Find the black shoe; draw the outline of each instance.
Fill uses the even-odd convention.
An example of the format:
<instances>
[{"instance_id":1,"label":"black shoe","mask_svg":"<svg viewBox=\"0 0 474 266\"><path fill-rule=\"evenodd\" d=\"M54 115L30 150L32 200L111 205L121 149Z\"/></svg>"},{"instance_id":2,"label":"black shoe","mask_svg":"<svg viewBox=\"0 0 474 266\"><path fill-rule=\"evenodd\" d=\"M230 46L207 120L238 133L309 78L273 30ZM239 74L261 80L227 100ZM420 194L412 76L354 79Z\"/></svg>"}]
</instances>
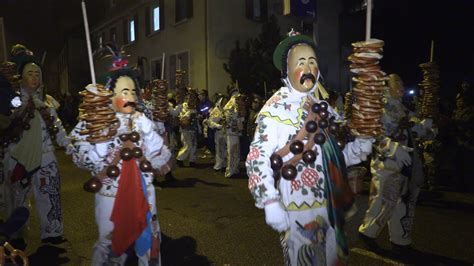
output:
<instances>
[{"instance_id":1,"label":"black shoe","mask_svg":"<svg viewBox=\"0 0 474 266\"><path fill-rule=\"evenodd\" d=\"M412 249L411 245L399 245L392 242L390 242L392 246L392 250L394 253L403 254L409 254L413 252L413 247Z\"/></svg>"},{"instance_id":2,"label":"black shoe","mask_svg":"<svg viewBox=\"0 0 474 266\"><path fill-rule=\"evenodd\" d=\"M376 252L380 250L379 246L377 245L376 240L377 239L373 238L367 236L362 233L359 232L358 236L364 243L367 248L372 251Z\"/></svg>"},{"instance_id":3,"label":"black shoe","mask_svg":"<svg viewBox=\"0 0 474 266\"><path fill-rule=\"evenodd\" d=\"M191 162L190 161L189 166L193 168L197 168L197 164L195 162Z\"/></svg>"},{"instance_id":4,"label":"black shoe","mask_svg":"<svg viewBox=\"0 0 474 266\"><path fill-rule=\"evenodd\" d=\"M177 165L180 167L184 167L184 162L179 160L176 160Z\"/></svg>"},{"instance_id":5,"label":"black shoe","mask_svg":"<svg viewBox=\"0 0 474 266\"><path fill-rule=\"evenodd\" d=\"M67 239L66 239L61 236L56 236L58 237L50 237L42 239L42 243L47 243L55 245L63 244L61 243L67 242Z\"/></svg>"},{"instance_id":6,"label":"black shoe","mask_svg":"<svg viewBox=\"0 0 474 266\"><path fill-rule=\"evenodd\" d=\"M417 259L419 259L417 252L410 246L412 245L398 245L391 242L393 255L398 259L406 263L410 264L414 263Z\"/></svg>"}]
</instances>

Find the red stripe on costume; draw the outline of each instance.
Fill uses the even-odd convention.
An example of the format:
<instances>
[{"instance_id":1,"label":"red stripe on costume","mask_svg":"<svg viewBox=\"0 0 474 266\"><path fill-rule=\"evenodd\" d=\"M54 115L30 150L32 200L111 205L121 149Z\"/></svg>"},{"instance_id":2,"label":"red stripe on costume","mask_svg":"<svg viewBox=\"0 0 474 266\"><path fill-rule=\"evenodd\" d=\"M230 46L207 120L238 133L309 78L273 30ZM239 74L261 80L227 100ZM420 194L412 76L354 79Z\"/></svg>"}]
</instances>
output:
<instances>
[{"instance_id":1,"label":"red stripe on costume","mask_svg":"<svg viewBox=\"0 0 474 266\"><path fill-rule=\"evenodd\" d=\"M147 225L146 218L146 214L149 210L149 206L142 189L141 176L136 161L134 159L122 162L122 166L118 189L116 196L112 213L110 220L114 223L114 229L112 233L112 250L116 255L120 255L130 247L141 234Z\"/></svg>"}]
</instances>

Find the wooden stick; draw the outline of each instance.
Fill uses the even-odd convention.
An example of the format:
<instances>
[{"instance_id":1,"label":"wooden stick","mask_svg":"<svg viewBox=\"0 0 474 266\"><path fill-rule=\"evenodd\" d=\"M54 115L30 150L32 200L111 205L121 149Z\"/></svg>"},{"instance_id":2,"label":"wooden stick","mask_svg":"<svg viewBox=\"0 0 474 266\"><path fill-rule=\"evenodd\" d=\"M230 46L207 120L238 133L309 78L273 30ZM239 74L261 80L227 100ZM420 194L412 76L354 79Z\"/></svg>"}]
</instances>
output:
<instances>
[{"instance_id":1,"label":"wooden stick","mask_svg":"<svg viewBox=\"0 0 474 266\"><path fill-rule=\"evenodd\" d=\"M434 56L434 40L431 40L431 44L430 57L430 62L433 62Z\"/></svg>"},{"instance_id":2,"label":"wooden stick","mask_svg":"<svg viewBox=\"0 0 474 266\"><path fill-rule=\"evenodd\" d=\"M267 90L266 81L264 81L264 96L265 100L267 96Z\"/></svg>"},{"instance_id":3,"label":"wooden stick","mask_svg":"<svg viewBox=\"0 0 474 266\"><path fill-rule=\"evenodd\" d=\"M367 0L366 20L366 41L370 39L371 37L371 28L372 10L372 0Z\"/></svg>"},{"instance_id":4,"label":"wooden stick","mask_svg":"<svg viewBox=\"0 0 474 266\"><path fill-rule=\"evenodd\" d=\"M163 53L162 62L161 76L161 80L164 80L164 76L165 60L165 53Z\"/></svg>"},{"instance_id":5,"label":"wooden stick","mask_svg":"<svg viewBox=\"0 0 474 266\"><path fill-rule=\"evenodd\" d=\"M96 83L95 73L93 60L92 55L91 43L90 38L88 22L87 17L87 13L85 3L83 0L81 3L82 7L84 24L85 28L86 40L88 52L89 62L91 74L92 84L95 85Z\"/></svg>"}]
</instances>

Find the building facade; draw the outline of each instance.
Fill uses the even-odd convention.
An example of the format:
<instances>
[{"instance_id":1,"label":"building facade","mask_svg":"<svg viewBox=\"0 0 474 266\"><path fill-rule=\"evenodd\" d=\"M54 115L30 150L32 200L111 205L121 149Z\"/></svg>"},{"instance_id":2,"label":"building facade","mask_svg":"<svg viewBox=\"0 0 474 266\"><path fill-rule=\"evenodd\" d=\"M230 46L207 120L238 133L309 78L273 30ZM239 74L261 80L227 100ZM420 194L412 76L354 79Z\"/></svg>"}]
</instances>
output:
<instances>
[{"instance_id":1,"label":"building facade","mask_svg":"<svg viewBox=\"0 0 474 266\"><path fill-rule=\"evenodd\" d=\"M198 88L207 88L210 96L218 92L225 92L225 88L231 84L230 75L224 71L223 64L227 62L229 55L238 39L243 44L247 39L256 37L261 30L261 25L265 18L273 14L277 16L282 32L287 32L293 27L298 28L300 19L288 16L283 16L283 1L277 0L146 0L140 1L108 0L109 8L101 22L91 27L91 32L93 43L93 49L99 49L106 41L114 41L129 54L129 65L139 64L142 74L142 79L146 81L158 78L163 74L165 79L169 81L170 88L174 89L175 69L183 69L188 72L184 80L186 85ZM98 75L105 70L104 62L95 61ZM163 64L163 53L165 60Z\"/></svg>"}]
</instances>

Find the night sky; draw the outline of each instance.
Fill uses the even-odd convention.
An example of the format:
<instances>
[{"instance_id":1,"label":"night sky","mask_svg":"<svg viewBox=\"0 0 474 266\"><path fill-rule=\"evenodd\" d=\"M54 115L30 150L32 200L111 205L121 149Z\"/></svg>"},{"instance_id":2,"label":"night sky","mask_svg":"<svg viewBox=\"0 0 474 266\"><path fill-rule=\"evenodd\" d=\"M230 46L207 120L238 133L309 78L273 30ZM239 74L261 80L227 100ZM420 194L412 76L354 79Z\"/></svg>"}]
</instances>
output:
<instances>
[{"instance_id":1,"label":"night sky","mask_svg":"<svg viewBox=\"0 0 474 266\"><path fill-rule=\"evenodd\" d=\"M453 96L463 78L468 79L474 84L474 47L472 39L474 35L474 1L468 0L437 1L419 0L414 1L402 0L394 1L388 0L374 0L373 37L385 40L385 56L382 60L382 65L387 72L399 72L406 85L416 85L422 78L421 71L417 64L429 61L431 40L435 41L434 59L440 66L442 85L440 93L447 96Z\"/></svg>"},{"instance_id":2,"label":"night sky","mask_svg":"<svg viewBox=\"0 0 474 266\"><path fill-rule=\"evenodd\" d=\"M385 56L382 60L382 65L385 71L399 73L408 86L416 85L422 78L418 64L429 60L431 39L435 40L435 60L440 65L442 84L441 95L453 96L462 80L466 78L474 84L474 46L471 40L474 35L474 0L455 0L445 1L423 0L374 0L372 37L385 40ZM62 46L64 33L73 28L82 25L80 0L0 0L0 16L5 17L8 32L10 36L9 45L13 42L23 42L38 54L48 50L48 55L53 56L59 52ZM345 32L346 36L342 36L343 42L348 43L364 39L365 11L354 13L343 13L342 20L346 21ZM102 10L98 3L103 1L87 1L89 16L92 24L101 18L97 16ZM356 0L344 0L344 5L349 6L360 1Z\"/></svg>"}]
</instances>

